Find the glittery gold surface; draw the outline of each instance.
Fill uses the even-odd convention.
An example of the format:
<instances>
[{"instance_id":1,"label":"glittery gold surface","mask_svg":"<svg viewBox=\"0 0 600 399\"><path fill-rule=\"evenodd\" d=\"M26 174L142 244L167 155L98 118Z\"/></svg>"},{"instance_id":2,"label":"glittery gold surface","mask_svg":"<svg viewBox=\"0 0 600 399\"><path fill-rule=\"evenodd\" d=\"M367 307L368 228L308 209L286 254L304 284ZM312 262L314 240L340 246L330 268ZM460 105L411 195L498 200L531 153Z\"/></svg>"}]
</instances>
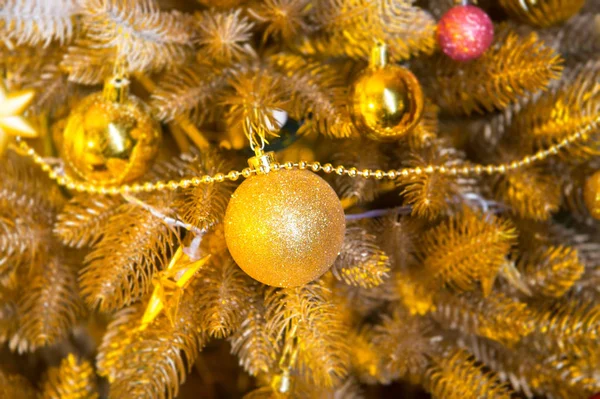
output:
<instances>
[{"instance_id":1,"label":"glittery gold surface","mask_svg":"<svg viewBox=\"0 0 600 399\"><path fill-rule=\"evenodd\" d=\"M130 96L121 103L109 101L101 92L85 98L72 112L68 119L63 138L63 156L72 170L82 178L90 182L102 184L117 184L134 180L147 171L158 151L161 137L160 125L151 117L149 108L134 96Z\"/></svg>"},{"instance_id":2,"label":"glittery gold surface","mask_svg":"<svg viewBox=\"0 0 600 399\"><path fill-rule=\"evenodd\" d=\"M282 170L252 177L242 183L233 194L227 209L225 219L225 237L230 252L236 262L248 275L267 285L282 287L291 287L305 284L317 278L327 271L335 260L341 248L345 231L345 221L343 209L337 196L331 187L321 178L308 170Z\"/></svg>"}]
</instances>

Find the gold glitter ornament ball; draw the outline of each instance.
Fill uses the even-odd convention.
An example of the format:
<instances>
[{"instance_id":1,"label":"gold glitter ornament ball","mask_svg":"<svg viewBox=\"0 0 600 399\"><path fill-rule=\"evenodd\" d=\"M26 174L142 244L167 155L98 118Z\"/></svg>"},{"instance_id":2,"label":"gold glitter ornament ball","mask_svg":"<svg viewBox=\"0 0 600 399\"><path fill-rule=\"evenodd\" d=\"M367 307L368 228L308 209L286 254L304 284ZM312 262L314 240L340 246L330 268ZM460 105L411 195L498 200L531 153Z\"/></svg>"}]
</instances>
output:
<instances>
[{"instance_id":1,"label":"gold glitter ornament ball","mask_svg":"<svg viewBox=\"0 0 600 399\"><path fill-rule=\"evenodd\" d=\"M600 171L597 171L591 176L587 179L584 188L583 192L584 202L589 212L595 219L600 220Z\"/></svg>"},{"instance_id":2,"label":"gold glitter ornament ball","mask_svg":"<svg viewBox=\"0 0 600 399\"><path fill-rule=\"evenodd\" d=\"M319 277L329 269L337 257L343 242L345 231L345 221L344 212L339 199L331 187L322 178L307 170L281 170L253 176L242 183L233 194L226 211L224 227L227 246L236 263L249 275L256 280L267 285L279 287L293 287L303 285Z\"/></svg>"},{"instance_id":3,"label":"gold glitter ornament ball","mask_svg":"<svg viewBox=\"0 0 600 399\"><path fill-rule=\"evenodd\" d=\"M387 56L384 45L374 48L370 65L357 78L354 82L351 90L352 108L351 114L354 124L370 138L381 141L392 141L404 136L417 126L423 115L424 101L421 87L417 79L408 69L387 63Z\"/></svg>"},{"instance_id":4,"label":"gold glitter ornament ball","mask_svg":"<svg viewBox=\"0 0 600 399\"><path fill-rule=\"evenodd\" d=\"M147 171L158 152L162 136L160 125L152 117L148 106L136 97L128 94L128 80L121 78L113 78L106 82L103 92L90 95L81 101L73 110L67 120L62 140L62 155L69 169L85 180L96 184L111 185L129 182L141 176Z\"/></svg>"}]
</instances>

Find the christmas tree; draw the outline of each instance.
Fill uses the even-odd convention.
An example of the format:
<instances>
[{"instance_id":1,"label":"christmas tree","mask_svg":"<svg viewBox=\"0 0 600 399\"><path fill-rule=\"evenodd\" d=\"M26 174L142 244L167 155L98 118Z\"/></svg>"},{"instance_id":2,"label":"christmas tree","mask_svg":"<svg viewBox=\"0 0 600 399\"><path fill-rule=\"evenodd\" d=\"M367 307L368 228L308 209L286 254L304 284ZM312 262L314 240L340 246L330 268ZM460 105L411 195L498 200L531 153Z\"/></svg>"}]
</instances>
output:
<instances>
[{"instance_id":1,"label":"christmas tree","mask_svg":"<svg viewBox=\"0 0 600 399\"><path fill-rule=\"evenodd\" d=\"M480 0L476 6L435 0L0 0L0 398L428 398L589 398L600 392L600 143L600 2L596 0Z\"/></svg>"}]
</instances>

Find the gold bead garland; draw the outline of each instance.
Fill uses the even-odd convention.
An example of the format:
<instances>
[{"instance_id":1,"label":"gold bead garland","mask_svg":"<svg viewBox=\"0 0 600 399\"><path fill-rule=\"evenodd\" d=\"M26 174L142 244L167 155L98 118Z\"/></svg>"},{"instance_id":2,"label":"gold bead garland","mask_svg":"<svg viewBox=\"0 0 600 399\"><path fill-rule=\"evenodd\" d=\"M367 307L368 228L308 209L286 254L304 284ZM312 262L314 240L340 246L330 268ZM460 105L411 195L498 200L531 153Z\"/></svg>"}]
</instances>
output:
<instances>
[{"instance_id":1,"label":"gold bead garland","mask_svg":"<svg viewBox=\"0 0 600 399\"><path fill-rule=\"evenodd\" d=\"M517 161L498 165L484 165L478 164L459 167L447 167L443 165L431 165L424 167L397 169L387 171L367 169L359 170L354 167L348 168L342 165L335 166L329 163L322 165L318 162L308 162L304 161L280 163L276 162L270 167L274 170L291 169L310 170L314 172L322 171L327 174L335 173L339 175L345 175L353 178L357 177L394 180L400 177L406 177L424 174L442 174L454 176L461 176L503 174L529 166L534 163L539 162L579 141L586 141L589 133L595 129L600 122L600 115L595 120L577 132L570 135L547 149L538 151L534 155L525 157ZM13 148L20 154L31 157L48 175L50 179L55 180L59 185L71 190L93 194L113 195L170 190L174 191L180 188L196 187L202 184L220 183L226 180L235 181L241 177L247 178L262 171L249 167L239 171L231 171L226 174L220 173L213 175L206 175L179 180L149 182L115 186L105 186L84 182L77 181L59 172L48 163L36 151L23 141L18 138L18 145Z\"/></svg>"}]
</instances>

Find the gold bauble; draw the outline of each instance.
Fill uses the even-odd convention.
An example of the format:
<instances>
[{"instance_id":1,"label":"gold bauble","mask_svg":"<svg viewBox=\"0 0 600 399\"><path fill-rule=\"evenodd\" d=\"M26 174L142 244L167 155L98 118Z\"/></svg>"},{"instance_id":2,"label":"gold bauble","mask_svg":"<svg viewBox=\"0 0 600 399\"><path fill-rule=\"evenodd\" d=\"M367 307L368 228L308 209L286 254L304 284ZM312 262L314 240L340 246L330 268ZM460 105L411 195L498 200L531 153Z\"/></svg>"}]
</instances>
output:
<instances>
[{"instance_id":1,"label":"gold bauble","mask_svg":"<svg viewBox=\"0 0 600 399\"><path fill-rule=\"evenodd\" d=\"M355 125L373 139L385 141L394 140L405 135L418 125L423 113L424 101L421 87L417 79L408 69L395 65L387 64L385 50L378 46L370 66L361 73L354 82L351 95L352 103L352 118Z\"/></svg>"},{"instance_id":2,"label":"gold bauble","mask_svg":"<svg viewBox=\"0 0 600 399\"><path fill-rule=\"evenodd\" d=\"M587 179L584 186L583 195L585 204L590 214L596 219L600 220L600 171L597 171L591 176Z\"/></svg>"},{"instance_id":3,"label":"gold bauble","mask_svg":"<svg viewBox=\"0 0 600 399\"><path fill-rule=\"evenodd\" d=\"M250 177L237 188L228 205L225 217L225 237L228 248L234 260L248 275L260 282L271 286L282 287L293 287L303 285L319 277L328 270L335 260L341 248L345 232L345 215L339 199L329 184L312 172L305 170L279 170Z\"/></svg>"},{"instance_id":4,"label":"gold bauble","mask_svg":"<svg viewBox=\"0 0 600 399\"><path fill-rule=\"evenodd\" d=\"M125 79L112 79L107 82L103 92L90 95L81 101L73 110L67 120L62 141L62 155L70 169L85 180L93 183L105 185L119 184L131 181L141 176L147 171L158 152L162 134L160 126L152 117L148 106L136 97L127 93L128 83Z\"/></svg>"}]
</instances>

